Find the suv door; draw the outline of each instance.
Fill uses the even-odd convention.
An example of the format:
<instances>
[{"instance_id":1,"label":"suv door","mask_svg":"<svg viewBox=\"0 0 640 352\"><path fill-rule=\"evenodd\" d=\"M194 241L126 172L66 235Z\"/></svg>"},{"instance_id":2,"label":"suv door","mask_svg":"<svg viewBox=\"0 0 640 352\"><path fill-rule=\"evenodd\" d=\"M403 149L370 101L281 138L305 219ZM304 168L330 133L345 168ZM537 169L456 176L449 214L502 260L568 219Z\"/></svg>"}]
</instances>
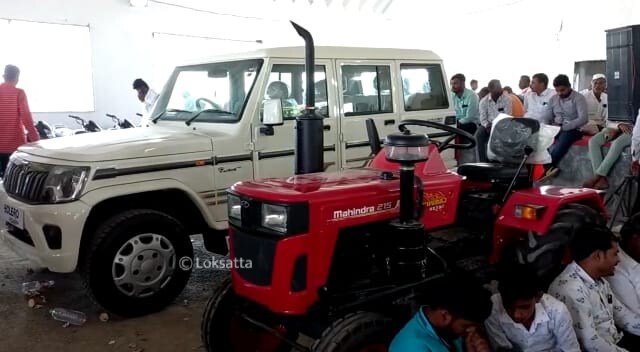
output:
<instances>
[{"instance_id":1,"label":"suv door","mask_svg":"<svg viewBox=\"0 0 640 352\"><path fill-rule=\"evenodd\" d=\"M269 63L269 73L259 93L263 100L272 99L281 99L283 108L284 123L280 126L273 126L272 130L261 125L262 107L262 101L253 120L253 138L255 147L254 158L255 178L292 176L295 172L295 136L296 117L304 113L306 80L304 60L296 60L274 59ZM316 112L324 117L324 156L325 170L337 170L336 163L337 159L336 146L338 133L337 129L334 96L333 91L327 87L335 86L333 67L329 60L316 60L315 75L315 102Z\"/></svg>"},{"instance_id":2,"label":"suv door","mask_svg":"<svg viewBox=\"0 0 640 352\"><path fill-rule=\"evenodd\" d=\"M368 139L365 121L369 119L373 119L377 128L380 138L384 139L387 134L396 131L399 120L397 102L393 94L398 88L395 83L397 80L393 71L393 61L366 60L350 61L338 60L336 64L339 90L341 141L342 168L362 167L370 159L371 149Z\"/></svg>"}]
</instances>

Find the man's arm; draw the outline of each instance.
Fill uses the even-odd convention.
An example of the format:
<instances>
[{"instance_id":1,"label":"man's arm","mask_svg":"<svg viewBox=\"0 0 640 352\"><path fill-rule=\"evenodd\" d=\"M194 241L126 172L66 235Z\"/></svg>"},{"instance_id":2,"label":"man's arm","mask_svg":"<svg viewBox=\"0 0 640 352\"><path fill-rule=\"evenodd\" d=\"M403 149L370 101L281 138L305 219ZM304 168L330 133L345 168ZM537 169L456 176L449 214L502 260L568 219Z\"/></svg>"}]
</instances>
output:
<instances>
[{"instance_id":1,"label":"man's arm","mask_svg":"<svg viewBox=\"0 0 640 352\"><path fill-rule=\"evenodd\" d=\"M505 102L504 113L508 115L513 116L513 108L512 103L511 96L507 96L509 97L506 97Z\"/></svg>"},{"instance_id":2,"label":"man's arm","mask_svg":"<svg viewBox=\"0 0 640 352\"><path fill-rule=\"evenodd\" d=\"M479 116L480 123L483 127L487 127L489 123L487 105L487 100L486 96L479 104L479 108L480 118Z\"/></svg>"},{"instance_id":3,"label":"man's arm","mask_svg":"<svg viewBox=\"0 0 640 352\"><path fill-rule=\"evenodd\" d=\"M637 118L633 129L632 136L631 150L632 154L632 160L637 162L640 158L640 118ZM640 109L638 112L639 116L640 114Z\"/></svg>"},{"instance_id":4,"label":"man's arm","mask_svg":"<svg viewBox=\"0 0 640 352\"><path fill-rule=\"evenodd\" d=\"M616 325L620 326L624 331L632 334L640 337L640 315L636 314L631 311L623 304L619 300L615 294L612 294L613 304L613 308L614 318Z\"/></svg>"},{"instance_id":5,"label":"man's arm","mask_svg":"<svg viewBox=\"0 0 640 352\"><path fill-rule=\"evenodd\" d=\"M576 94L574 100L576 105L577 117L576 119L568 121L564 121L562 126L562 130L571 130L576 129L585 125L589 121L588 116L588 108L587 104L586 99L582 94Z\"/></svg>"},{"instance_id":6,"label":"man's arm","mask_svg":"<svg viewBox=\"0 0 640 352\"><path fill-rule=\"evenodd\" d=\"M619 301L630 310L633 312L640 312L640 293L636 289L631 283L630 279L617 271L614 275L606 279L611 287L614 294ZM636 273L632 273L633 276Z\"/></svg>"},{"instance_id":7,"label":"man's arm","mask_svg":"<svg viewBox=\"0 0 640 352\"><path fill-rule=\"evenodd\" d=\"M485 322L485 328L492 348L497 351L504 350L508 350L513 348L513 346L507 337L504 331L500 325L496 317L493 313Z\"/></svg>"},{"instance_id":8,"label":"man's arm","mask_svg":"<svg viewBox=\"0 0 640 352\"><path fill-rule=\"evenodd\" d=\"M563 304L558 306L557 316L555 318L554 333L557 343L557 348L564 352L580 352L581 350L573 325L573 321L570 313L567 307Z\"/></svg>"},{"instance_id":9,"label":"man's arm","mask_svg":"<svg viewBox=\"0 0 640 352\"><path fill-rule=\"evenodd\" d=\"M29 142L34 142L40 140L40 136L35 127L29 107L26 95L24 91L20 90L18 94L18 112L20 120L28 132L28 136Z\"/></svg>"},{"instance_id":10,"label":"man's arm","mask_svg":"<svg viewBox=\"0 0 640 352\"><path fill-rule=\"evenodd\" d=\"M468 104L466 116L459 120L461 124L462 123L468 123L475 122L478 120L479 108L478 97L476 94L472 94L469 98L469 102Z\"/></svg>"},{"instance_id":11,"label":"man's arm","mask_svg":"<svg viewBox=\"0 0 640 352\"><path fill-rule=\"evenodd\" d=\"M573 322L573 326L578 340L584 350L591 351L624 352L630 352L611 343L610 343L599 335L596 329L591 312L591 307L588 298L576 288L566 287L565 292L556 294L555 297L564 303L569 311ZM568 289L571 295L565 294Z\"/></svg>"}]
</instances>

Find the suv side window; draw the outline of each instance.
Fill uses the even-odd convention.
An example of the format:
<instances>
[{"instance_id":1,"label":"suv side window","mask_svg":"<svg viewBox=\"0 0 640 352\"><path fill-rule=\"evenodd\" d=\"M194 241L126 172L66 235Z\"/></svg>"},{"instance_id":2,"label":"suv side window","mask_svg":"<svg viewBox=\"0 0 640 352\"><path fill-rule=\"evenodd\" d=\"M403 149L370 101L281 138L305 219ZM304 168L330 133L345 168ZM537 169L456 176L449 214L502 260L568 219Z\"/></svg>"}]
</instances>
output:
<instances>
[{"instance_id":1,"label":"suv side window","mask_svg":"<svg viewBox=\"0 0 640 352\"><path fill-rule=\"evenodd\" d=\"M410 111L431 110L448 108L449 104L442 72L441 66L437 64L401 64L400 68L403 87L403 92L405 111Z\"/></svg>"},{"instance_id":2,"label":"suv side window","mask_svg":"<svg viewBox=\"0 0 640 352\"><path fill-rule=\"evenodd\" d=\"M263 99L281 99L282 103L284 120L292 120L304 113L306 80L305 67L303 64L274 64L269 76L266 93ZM317 65L315 68L315 102L316 112L322 116L328 117L328 112L326 74L326 70L324 65Z\"/></svg>"},{"instance_id":3,"label":"suv side window","mask_svg":"<svg viewBox=\"0 0 640 352\"><path fill-rule=\"evenodd\" d=\"M393 113L393 106L391 82L391 71L389 66L364 65L342 65L343 107L346 116L368 115L372 114Z\"/></svg>"}]
</instances>

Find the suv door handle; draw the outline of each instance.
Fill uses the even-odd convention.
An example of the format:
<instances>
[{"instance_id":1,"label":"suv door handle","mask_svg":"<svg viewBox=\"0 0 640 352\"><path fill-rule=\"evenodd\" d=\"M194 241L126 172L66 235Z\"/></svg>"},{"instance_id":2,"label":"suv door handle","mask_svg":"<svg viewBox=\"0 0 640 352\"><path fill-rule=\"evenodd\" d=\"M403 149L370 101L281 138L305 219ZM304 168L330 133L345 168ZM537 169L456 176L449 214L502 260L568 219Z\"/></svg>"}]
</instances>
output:
<instances>
[{"instance_id":1,"label":"suv door handle","mask_svg":"<svg viewBox=\"0 0 640 352\"><path fill-rule=\"evenodd\" d=\"M391 125L395 124L396 121L393 119L388 119L390 120L385 120L384 123L385 127L386 125L390 125L391 123Z\"/></svg>"},{"instance_id":2,"label":"suv door handle","mask_svg":"<svg viewBox=\"0 0 640 352\"><path fill-rule=\"evenodd\" d=\"M331 130L331 126L329 125L324 125L323 128L324 129L322 130L329 131Z\"/></svg>"}]
</instances>

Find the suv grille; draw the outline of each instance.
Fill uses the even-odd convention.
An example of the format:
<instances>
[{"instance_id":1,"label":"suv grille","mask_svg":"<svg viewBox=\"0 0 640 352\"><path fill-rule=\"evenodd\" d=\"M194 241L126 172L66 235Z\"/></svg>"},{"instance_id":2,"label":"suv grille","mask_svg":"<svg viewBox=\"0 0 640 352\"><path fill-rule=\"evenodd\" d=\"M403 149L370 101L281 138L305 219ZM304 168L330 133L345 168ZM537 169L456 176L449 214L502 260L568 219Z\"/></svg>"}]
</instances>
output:
<instances>
[{"instance_id":1,"label":"suv grille","mask_svg":"<svg viewBox=\"0 0 640 352\"><path fill-rule=\"evenodd\" d=\"M5 190L10 196L23 201L32 203L39 202L43 200L45 182L49 173L41 169L34 168L30 163L23 161L16 163L12 160L7 166L3 181Z\"/></svg>"}]
</instances>

